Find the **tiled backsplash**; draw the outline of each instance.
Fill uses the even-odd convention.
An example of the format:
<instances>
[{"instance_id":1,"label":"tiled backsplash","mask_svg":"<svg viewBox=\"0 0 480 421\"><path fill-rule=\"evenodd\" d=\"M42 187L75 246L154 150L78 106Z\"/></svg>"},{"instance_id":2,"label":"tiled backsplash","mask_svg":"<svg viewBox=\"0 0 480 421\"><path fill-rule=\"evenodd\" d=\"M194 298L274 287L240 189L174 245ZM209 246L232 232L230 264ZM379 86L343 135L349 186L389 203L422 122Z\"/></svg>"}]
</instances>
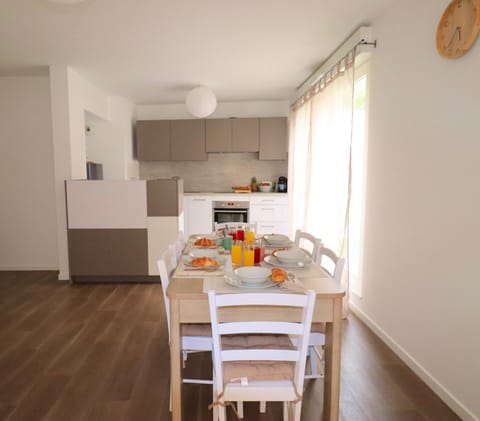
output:
<instances>
[{"instance_id":1,"label":"tiled backsplash","mask_svg":"<svg viewBox=\"0 0 480 421\"><path fill-rule=\"evenodd\" d=\"M176 176L184 179L184 192L230 192L232 186L249 185L252 177L256 177L258 182L263 180L278 181L278 177L287 175L288 166L286 160L278 161L264 161L258 160L258 153L209 153L207 161L196 161L140 162L140 179L168 178Z\"/></svg>"}]
</instances>

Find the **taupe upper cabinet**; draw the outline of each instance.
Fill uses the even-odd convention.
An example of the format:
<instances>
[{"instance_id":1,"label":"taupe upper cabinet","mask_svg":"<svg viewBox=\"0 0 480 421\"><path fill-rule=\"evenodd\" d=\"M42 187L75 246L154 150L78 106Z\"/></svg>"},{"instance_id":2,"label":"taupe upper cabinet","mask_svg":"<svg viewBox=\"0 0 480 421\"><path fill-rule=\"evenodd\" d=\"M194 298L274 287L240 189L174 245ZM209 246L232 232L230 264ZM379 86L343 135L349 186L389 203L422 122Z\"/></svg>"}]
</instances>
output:
<instances>
[{"instance_id":1,"label":"taupe upper cabinet","mask_svg":"<svg viewBox=\"0 0 480 421\"><path fill-rule=\"evenodd\" d=\"M259 152L259 118L232 118L230 119L206 119L206 152Z\"/></svg>"},{"instance_id":2,"label":"taupe upper cabinet","mask_svg":"<svg viewBox=\"0 0 480 421\"><path fill-rule=\"evenodd\" d=\"M171 120L171 159L174 161L193 161L206 160L208 159L205 142L205 120L195 119L190 120Z\"/></svg>"},{"instance_id":3,"label":"taupe upper cabinet","mask_svg":"<svg viewBox=\"0 0 480 421\"><path fill-rule=\"evenodd\" d=\"M232 146L231 142L232 136L232 124L230 119L206 119L206 152L232 152Z\"/></svg>"},{"instance_id":4,"label":"taupe upper cabinet","mask_svg":"<svg viewBox=\"0 0 480 421\"><path fill-rule=\"evenodd\" d=\"M259 160L283 160L287 159L288 142L287 129L287 117L273 117L271 118L260 118L260 145Z\"/></svg>"},{"instance_id":5,"label":"taupe upper cabinet","mask_svg":"<svg viewBox=\"0 0 480 421\"><path fill-rule=\"evenodd\" d=\"M170 133L170 121L166 120L140 120L136 122L136 141L137 159L141 161L167 161L171 160Z\"/></svg>"},{"instance_id":6,"label":"taupe upper cabinet","mask_svg":"<svg viewBox=\"0 0 480 421\"><path fill-rule=\"evenodd\" d=\"M259 152L259 118L238 118L236 119L231 119L232 125L232 152Z\"/></svg>"}]
</instances>

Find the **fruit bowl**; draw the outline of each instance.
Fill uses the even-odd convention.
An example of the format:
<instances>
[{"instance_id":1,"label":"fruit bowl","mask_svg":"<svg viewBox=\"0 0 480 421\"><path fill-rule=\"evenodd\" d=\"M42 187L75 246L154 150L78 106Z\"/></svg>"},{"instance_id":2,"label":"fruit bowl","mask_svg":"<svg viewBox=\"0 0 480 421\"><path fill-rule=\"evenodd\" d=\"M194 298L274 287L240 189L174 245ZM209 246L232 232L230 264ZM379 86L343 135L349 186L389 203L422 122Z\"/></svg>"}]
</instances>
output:
<instances>
[{"instance_id":1,"label":"fruit bowl","mask_svg":"<svg viewBox=\"0 0 480 421\"><path fill-rule=\"evenodd\" d=\"M261 192L269 192L273 191L273 182L271 181L262 181L262 182L258 184L258 188L260 191Z\"/></svg>"}]
</instances>

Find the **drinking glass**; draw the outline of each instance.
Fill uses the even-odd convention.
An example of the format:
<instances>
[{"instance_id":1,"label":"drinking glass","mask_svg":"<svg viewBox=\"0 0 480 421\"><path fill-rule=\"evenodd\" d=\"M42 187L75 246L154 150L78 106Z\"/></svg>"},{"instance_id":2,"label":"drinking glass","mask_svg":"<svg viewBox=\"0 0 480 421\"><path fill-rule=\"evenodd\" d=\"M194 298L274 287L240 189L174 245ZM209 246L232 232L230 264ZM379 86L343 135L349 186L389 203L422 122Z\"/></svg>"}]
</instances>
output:
<instances>
[{"instance_id":1,"label":"drinking glass","mask_svg":"<svg viewBox=\"0 0 480 421\"><path fill-rule=\"evenodd\" d=\"M247 244L253 244L253 243L255 239L255 233L251 230L247 230L245 234L245 240Z\"/></svg>"},{"instance_id":2,"label":"drinking glass","mask_svg":"<svg viewBox=\"0 0 480 421\"><path fill-rule=\"evenodd\" d=\"M233 240L232 236L228 235L226 235L222 240L222 244L225 250L231 250L233 242Z\"/></svg>"},{"instance_id":3,"label":"drinking glass","mask_svg":"<svg viewBox=\"0 0 480 421\"><path fill-rule=\"evenodd\" d=\"M241 265L242 261L243 242L237 240L232 243L231 252L232 265L238 266Z\"/></svg>"},{"instance_id":4,"label":"drinking glass","mask_svg":"<svg viewBox=\"0 0 480 421\"><path fill-rule=\"evenodd\" d=\"M238 229L236 235L237 233L237 240L242 241L246 240L245 239L245 231L242 229Z\"/></svg>"},{"instance_id":5,"label":"drinking glass","mask_svg":"<svg viewBox=\"0 0 480 421\"><path fill-rule=\"evenodd\" d=\"M246 244L244 250L244 256L243 265L246 266L253 266L254 264L254 249L252 245Z\"/></svg>"},{"instance_id":6,"label":"drinking glass","mask_svg":"<svg viewBox=\"0 0 480 421\"><path fill-rule=\"evenodd\" d=\"M265 247L262 241L256 241L254 245L254 264L259 264L264 260L265 252Z\"/></svg>"}]
</instances>

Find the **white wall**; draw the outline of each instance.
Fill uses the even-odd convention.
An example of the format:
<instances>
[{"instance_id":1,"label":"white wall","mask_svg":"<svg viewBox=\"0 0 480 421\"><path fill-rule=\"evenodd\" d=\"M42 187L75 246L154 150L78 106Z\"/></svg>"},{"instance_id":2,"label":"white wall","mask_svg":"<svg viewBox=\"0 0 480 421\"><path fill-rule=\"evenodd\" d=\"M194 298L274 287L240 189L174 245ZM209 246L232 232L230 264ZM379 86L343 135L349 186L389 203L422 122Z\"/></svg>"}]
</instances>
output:
<instances>
[{"instance_id":1,"label":"white wall","mask_svg":"<svg viewBox=\"0 0 480 421\"><path fill-rule=\"evenodd\" d=\"M48 269L57 269L56 220L52 137L49 84L49 76L26 76L24 77L0 77L0 198L0 269Z\"/></svg>"},{"instance_id":2,"label":"white wall","mask_svg":"<svg viewBox=\"0 0 480 421\"><path fill-rule=\"evenodd\" d=\"M110 125L105 134L112 137L106 140L107 147L102 150L102 154L108 154L108 150L111 148L107 169L112 171L112 179L118 176L118 179L133 178L131 161L132 125L134 108L132 103L125 99L117 97L112 97L92 84L72 68L63 66L50 66L50 75L53 138L55 162L55 173L58 245L58 251L60 272L59 279L69 279L67 240L67 231L64 186L65 179L86 179L86 165L85 111L105 121ZM136 168L133 164L133 173Z\"/></svg>"},{"instance_id":3,"label":"white wall","mask_svg":"<svg viewBox=\"0 0 480 421\"><path fill-rule=\"evenodd\" d=\"M133 124L134 104L124 98L118 97L109 97L109 120L104 120L88 112L85 113L85 123L90 127L91 132L85 136L86 148L86 157L87 161L92 161L103 164L103 178L107 180L121 180L125 179L138 178L138 162L133 160L133 147L132 142ZM137 169L135 173L130 172L132 163Z\"/></svg>"},{"instance_id":4,"label":"white wall","mask_svg":"<svg viewBox=\"0 0 480 421\"><path fill-rule=\"evenodd\" d=\"M220 118L241 117L245 118L252 117L265 117L288 116L289 110L289 101L254 101L232 102L226 102L218 103L215 112L207 118ZM188 113L185 104L152 104L148 105L136 105L136 119L140 120L157 119L188 119L195 118Z\"/></svg>"},{"instance_id":5,"label":"white wall","mask_svg":"<svg viewBox=\"0 0 480 421\"><path fill-rule=\"evenodd\" d=\"M373 55L371 67L370 129L364 259L363 298L353 297L353 301L358 310L422 377L466 420L480 419L480 338L478 324L480 320L480 269L478 263L480 228L480 140L478 134L480 107L480 39L466 56L456 60L444 59L437 54L435 44L436 25L449 0L401 1L374 24L378 47Z\"/></svg>"}]
</instances>

